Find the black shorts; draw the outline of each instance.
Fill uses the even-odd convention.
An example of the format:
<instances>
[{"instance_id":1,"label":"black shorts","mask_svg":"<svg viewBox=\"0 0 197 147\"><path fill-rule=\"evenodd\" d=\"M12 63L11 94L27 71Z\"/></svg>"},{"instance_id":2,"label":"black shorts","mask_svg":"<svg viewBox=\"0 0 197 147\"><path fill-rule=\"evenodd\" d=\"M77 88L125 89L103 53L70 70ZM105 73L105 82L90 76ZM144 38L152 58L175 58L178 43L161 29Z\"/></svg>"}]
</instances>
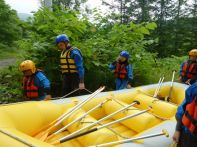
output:
<instances>
[{"instance_id":1,"label":"black shorts","mask_svg":"<svg viewBox=\"0 0 197 147\"><path fill-rule=\"evenodd\" d=\"M62 90L62 94L63 96L78 88L79 88L79 77L78 73L64 73L63 75ZM74 96L79 95L79 91L77 91L71 95L68 96Z\"/></svg>"},{"instance_id":2,"label":"black shorts","mask_svg":"<svg viewBox=\"0 0 197 147\"><path fill-rule=\"evenodd\" d=\"M197 136L192 136L191 134L187 133L186 134L183 130L183 132L181 132L181 134L179 142L177 146L178 147L197 147Z\"/></svg>"}]
</instances>

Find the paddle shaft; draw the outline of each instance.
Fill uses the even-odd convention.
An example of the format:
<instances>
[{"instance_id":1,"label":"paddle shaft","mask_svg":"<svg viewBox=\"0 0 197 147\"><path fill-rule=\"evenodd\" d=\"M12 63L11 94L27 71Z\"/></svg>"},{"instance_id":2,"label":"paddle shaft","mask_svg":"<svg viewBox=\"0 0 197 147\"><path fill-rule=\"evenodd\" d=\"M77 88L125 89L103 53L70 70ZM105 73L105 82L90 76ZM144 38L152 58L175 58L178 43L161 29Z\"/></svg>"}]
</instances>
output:
<instances>
[{"instance_id":1,"label":"paddle shaft","mask_svg":"<svg viewBox=\"0 0 197 147\"><path fill-rule=\"evenodd\" d=\"M128 139L124 140L117 141L106 143L93 146L88 146L91 147L102 147L112 145L118 144L127 143L137 140L150 138L159 136L166 135L166 133L164 132L160 132L162 133L158 133L144 136L133 138Z\"/></svg>"},{"instance_id":2,"label":"paddle shaft","mask_svg":"<svg viewBox=\"0 0 197 147\"><path fill-rule=\"evenodd\" d=\"M62 99L70 95L79 90L81 89L78 88L76 89L75 89L69 93L61 97L56 97L50 99L52 100ZM89 93L91 94L93 93L89 90L85 88L83 89L85 90Z\"/></svg>"},{"instance_id":3,"label":"paddle shaft","mask_svg":"<svg viewBox=\"0 0 197 147\"><path fill-rule=\"evenodd\" d=\"M72 125L76 122L83 118L87 115L89 114L100 107L109 100L107 98L106 100L96 106L85 113L81 116L79 117L75 120L65 126L59 130L54 133L54 135L55 135L63 131L68 128L68 127Z\"/></svg>"},{"instance_id":4,"label":"paddle shaft","mask_svg":"<svg viewBox=\"0 0 197 147\"><path fill-rule=\"evenodd\" d=\"M159 81L154 93L153 97L156 97L156 94L161 81L162 77L160 77Z\"/></svg>"},{"instance_id":5,"label":"paddle shaft","mask_svg":"<svg viewBox=\"0 0 197 147\"><path fill-rule=\"evenodd\" d=\"M121 109L116 111L105 117L100 119L97 121L89 125L74 132L58 140L61 140L69 138L72 136L73 136L87 129L92 127L98 123L107 119L113 116L122 111L123 111L128 108L136 104L140 104L138 103L140 102L136 101L131 104Z\"/></svg>"},{"instance_id":6,"label":"paddle shaft","mask_svg":"<svg viewBox=\"0 0 197 147\"><path fill-rule=\"evenodd\" d=\"M23 139L19 138L20 137L14 136L14 135L7 132L1 129L0 128L0 132L12 138L13 138L18 141L30 147L35 147L37 146L30 144L32 143L29 143Z\"/></svg>"},{"instance_id":7,"label":"paddle shaft","mask_svg":"<svg viewBox=\"0 0 197 147\"><path fill-rule=\"evenodd\" d=\"M158 86L153 97L154 98L156 98L159 92L163 82L164 78L164 76L161 78L160 79L158 85Z\"/></svg>"},{"instance_id":8,"label":"paddle shaft","mask_svg":"<svg viewBox=\"0 0 197 147\"><path fill-rule=\"evenodd\" d=\"M74 136L72 136L68 138L64 139L60 139L60 143L62 143L78 137L91 133L106 127L113 124L118 123L122 121L126 120L130 118L132 118L139 115L144 113L148 111L149 110L150 110L150 108L146 110L144 110L138 113L124 117L122 118L111 122L103 125L96 128L94 128L85 132L80 133Z\"/></svg>"},{"instance_id":9,"label":"paddle shaft","mask_svg":"<svg viewBox=\"0 0 197 147\"><path fill-rule=\"evenodd\" d=\"M77 105L67 113L64 114L66 115L63 115L60 119L54 126L58 126L63 120L70 116L73 112L77 110L85 104L90 100L93 98L99 93L104 90L105 87L101 87L103 88L100 88L89 96L89 97Z\"/></svg>"},{"instance_id":10,"label":"paddle shaft","mask_svg":"<svg viewBox=\"0 0 197 147\"><path fill-rule=\"evenodd\" d=\"M59 98L61 99L66 97L79 90L80 90L82 89L78 88L65 95ZM85 88L83 89L85 90L89 93L91 94L94 93L89 90Z\"/></svg>"},{"instance_id":11,"label":"paddle shaft","mask_svg":"<svg viewBox=\"0 0 197 147\"><path fill-rule=\"evenodd\" d=\"M77 105L72 109L68 112L66 112L59 117L48 125L39 130L36 134L35 132L36 135L35 136L39 135L40 132L44 131L48 132L49 131L54 127L59 125L64 119L62 118L65 118L71 115L72 112L76 110L81 106L87 101L94 97L96 95L104 89L104 87L101 87L98 89L93 93L86 99Z\"/></svg>"},{"instance_id":12,"label":"paddle shaft","mask_svg":"<svg viewBox=\"0 0 197 147\"><path fill-rule=\"evenodd\" d=\"M172 97L171 96L173 86L174 80L175 75L176 71L173 71L172 79L169 92L168 98Z\"/></svg>"}]
</instances>

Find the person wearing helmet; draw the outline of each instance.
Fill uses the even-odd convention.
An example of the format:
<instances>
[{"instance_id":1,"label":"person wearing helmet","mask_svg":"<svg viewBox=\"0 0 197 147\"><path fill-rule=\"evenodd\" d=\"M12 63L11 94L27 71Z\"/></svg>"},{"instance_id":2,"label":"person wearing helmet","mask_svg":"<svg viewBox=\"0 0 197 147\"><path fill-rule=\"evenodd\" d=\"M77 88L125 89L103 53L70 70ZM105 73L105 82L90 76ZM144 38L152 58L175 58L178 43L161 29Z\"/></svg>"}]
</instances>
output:
<instances>
[{"instance_id":1,"label":"person wearing helmet","mask_svg":"<svg viewBox=\"0 0 197 147\"><path fill-rule=\"evenodd\" d=\"M20 71L22 71L24 75L22 83L23 93L24 96L26 100L37 100L35 101L43 100L47 100L51 99L50 90L50 82L45 75L41 70L37 69L34 62L30 60L26 60L22 62L19 67Z\"/></svg>"},{"instance_id":2,"label":"person wearing helmet","mask_svg":"<svg viewBox=\"0 0 197 147\"><path fill-rule=\"evenodd\" d=\"M133 71L132 66L128 63L129 57L129 53L126 51L121 51L121 52L117 59L113 63L109 65L109 69L113 71L114 71L116 80L116 90L124 89L127 88L131 88L131 87L130 83L133 78Z\"/></svg>"},{"instance_id":3,"label":"person wearing helmet","mask_svg":"<svg viewBox=\"0 0 197 147\"><path fill-rule=\"evenodd\" d=\"M176 114L176 118L177 122L175 131L173 137L174 142L177 143L177 147L196 147L197 143L197 82L194 83L186 89L185 94L185 98L181 105L178 108Z\"/></svg>"},{"instance_id":4,"label":"person wearing helmet","mask_svg":"<svg viewBox=\"0 0 197 147\"><path fill-rule=\"evenodd\" d=\"M69 43L69 39L67 35L63 34L56 36L56 43L57 47L61 50L60 61L61 71L63 75L62 92L63 96L68 93L78 88L81 90L85 88L84 79L84 75L83 58L80 50L75 47L72 47Z\"/></svg>"},{"instance_id":5,"label":"person wearing helmet","mask_svg":"<svg viewBox=\"0 0 197 147\"><path fill-rule=\"evenodd\" d=\"M181 65L180 74L180 82L190 85L194 83L195 81L196 83L197 77L197 61L196 63L197 55L197 49L192 49L189 53L189 60L188 60Z\"/></svg>"}]
</instances>

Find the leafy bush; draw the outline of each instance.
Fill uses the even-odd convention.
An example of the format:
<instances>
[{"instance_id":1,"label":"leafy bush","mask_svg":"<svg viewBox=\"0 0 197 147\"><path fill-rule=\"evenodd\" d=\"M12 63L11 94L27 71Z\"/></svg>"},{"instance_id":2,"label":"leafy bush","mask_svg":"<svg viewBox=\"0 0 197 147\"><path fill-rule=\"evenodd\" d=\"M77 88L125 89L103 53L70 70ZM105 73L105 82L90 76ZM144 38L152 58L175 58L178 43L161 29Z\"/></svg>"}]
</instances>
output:
<instances>
[{"instance_id":1,"label":"leafy bush","mask_svg":"<svg viewBox=\"0 0 197 147\"><path fill-rule=\"evenodd\" d=\"M184 57L177 57L173 56L169 58L157 59L157 54L148 52L146 48L157 41L153 38L147 39L146 36L150 35L152 30L156 29L156 25L154 22L137 24L132 23L126 24L119 24L115 22L108 24L105 18L99 17L96 24L92 24L86 18L79 18L80 15L76 12L68 9L62 10L57 10L52 12L47 9L43 8L36 13L32 19L25 25L26 37L18 42L18 47L23 51L20 55L20 61L27 59L31 59L36 63L37 67L42 69L49 78L52 84L52 95L57 96L61 95L61 73L59 67L59 60L60 52L55 45L55 37L60 34L67 34L70 38L72 45L81 49L84 58L85 74L85 83L87 88L91 90L95 90L101 85L106 85L108 90L114 89L114 75L108 69L108 64L114 61L119 54L121 50L126 50L132 55L129 62L133 65L134 71L134 77L133 86L155 83L158 81L160 74L166 73L166 80L171 80L171 73L173 69L178 70L181 62L186 58ZM20 98L20 80L21 76L16 67L12 67L14 68L6 70L1 78L9 84L1 86L3 97L6 96L5 89ZM11 86L12 83L5 78L11 71L11 81L15 78L16 83Z\"/></svg>"},{"instance_id":2,"label":"leafy bush","mask_svg":"<svg viewBox=\"0 0 197 147\"><path fill-rule=\"evenodd\" d=\"M5 103L21 101L22 99L22 94L21 90L22 86L21 82L22 80L22 75L20 71L19 73L18 66L16 65L12 66L7 67L9 68L5 68L2 70L0 70L0 103Z\"/></svg>"},{"instance_id":3,"label":"leafy bush","mask_svg":"<svg viewBox=\"0 0 197 147\"><path fill-rule=\"evenodd\" d=\"M150 34L150 32L156 28L156 23L147 23L137 24L131 23L127 25L121 24L115 24L109 27L103 27L99 24L96 25L92 24L85 19L79 19L77 12L66 9L64 10L59 10L52 12L47 9L43 8L36 13L33 18L29 23L31 30L28 37L19 43L19 47L31 53L27 55L26 54L25 59L29 58L33 60L37 63L37 66L43 68L46 73L49 77L52 82L52 86L56 94L59 94L59 90L61 86L61 74L59 70L59 51L55 47L55 37L59 34L67 34L70 38L73 45L78 47L82 51L84 58L84 63L86 71L85 81L88 88L96 89L100 85L106 84L110 89L113 87L113 76L108 69L108 64L114 60L119 54L120 50L126 50L130 52L131 56L131 62L134 63L141 62L141 58L142 60L148 63L150 59L153 60L154 54L149 53L144 49L148 45L154 43L154 40L144 40L145 36Z\"/></svg>"}]
</instances>

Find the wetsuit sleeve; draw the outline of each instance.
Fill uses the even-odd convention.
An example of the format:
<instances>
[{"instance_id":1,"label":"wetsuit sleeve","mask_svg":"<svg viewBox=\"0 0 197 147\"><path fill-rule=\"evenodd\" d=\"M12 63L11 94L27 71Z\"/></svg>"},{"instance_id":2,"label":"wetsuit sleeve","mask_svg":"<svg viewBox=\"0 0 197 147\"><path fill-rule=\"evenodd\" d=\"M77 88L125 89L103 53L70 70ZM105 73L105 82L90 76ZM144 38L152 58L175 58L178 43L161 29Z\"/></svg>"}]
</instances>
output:
<instances>
[{"instance_id":1,"label":"wetsuit sleeve","mask_svg":"<svg viewBox=\"0 0 197 147\"><path fill-rule=\"evenodd\" d=\"M193 83L197 81L197 74L191 78L191 82ZM197 65L194 70L197 72Z\"/></svg>"},{"instance_id":2,"label":"wetsuit sleeve","mask_svg":"<svg viewBox=\"0 0 197 147\"><path fill-rule=\"evenodd\" d=\"M181 77L182 73L182 70L185 62L183 63L182 64L180 68L180 72L179 76Z\"/></svg>"},{"instance_id":3,"label":"wetsuit sleeve","mask_svg":"<svg viewBox=\"0 0 197 147\"><path fill-rule=\"evenodd\" d=\"M115 61L109 65L109 69L111 70L115 70L116 66L116 61Z\"/></svg>"},{"instance_id":4,"label":"wetsuit sleeve","mask_svg":"<svg viewBox=\"0 0 197 147\"><path fill-rule=\"evenodd\" d=\"M197 93L197 82L193 84L192 83L192 87L191 85L186 91L185 94L185 98L181 105L179 106L177 110L176 117L177 123L176 130L181 130L182 122L182 118L185 112L187 104L191 103L194 98L196 97Z\"/></svg>"},{"instance_id":5,"label":"wetsuit sleeve","mask_svg":"<svg viewBox=\"0 0 197 147\"><path fill-rule=\"evenodd\" d=\"M82 84L84 81L84 71L83 62L83 58L79 50L77 49L73 49L73 51L71 53L71 58L73 58L75 62L76 67L79 75L79 79Z\"/></svg>"},{"instance_id":6,"label":"wetsuit sleeve","mask_svg":"<svg viewBox=\"0 0 197 147\"><path fill-rule=\"evenodd\" d=\"M186 98L185 98L181 105L178 107L176 115L177 124L176 127L176 131L180 131L182 127L182 118L184 114L186 105L187 103L186 102Z\"/></svg>"},{"instance_id":7,"label":"wetsuit sleeve","mask_svg":"<svg viewBox=\"0 0 197 147\"><path fill-rule=\"evenodd\" d=\"M36 82L37 83L39 84L37 85L43 89L43 92L47 93L45 94L50 94L50 82L46 76L41 72L39 72L36 74L37 80L35 78Z\"/></svg>"},{"instance_id":8,"label":"wetsuit sleeve","mask_svg":"<svg viewBox=\"0 0 197 147\"><path fill-rule=\"evenodd\" d=\"M132 65L129 64L127 67L127 74L129 82L131 82L132 79L133 81L133 70Z\"/></svg>"}]
</instances>

